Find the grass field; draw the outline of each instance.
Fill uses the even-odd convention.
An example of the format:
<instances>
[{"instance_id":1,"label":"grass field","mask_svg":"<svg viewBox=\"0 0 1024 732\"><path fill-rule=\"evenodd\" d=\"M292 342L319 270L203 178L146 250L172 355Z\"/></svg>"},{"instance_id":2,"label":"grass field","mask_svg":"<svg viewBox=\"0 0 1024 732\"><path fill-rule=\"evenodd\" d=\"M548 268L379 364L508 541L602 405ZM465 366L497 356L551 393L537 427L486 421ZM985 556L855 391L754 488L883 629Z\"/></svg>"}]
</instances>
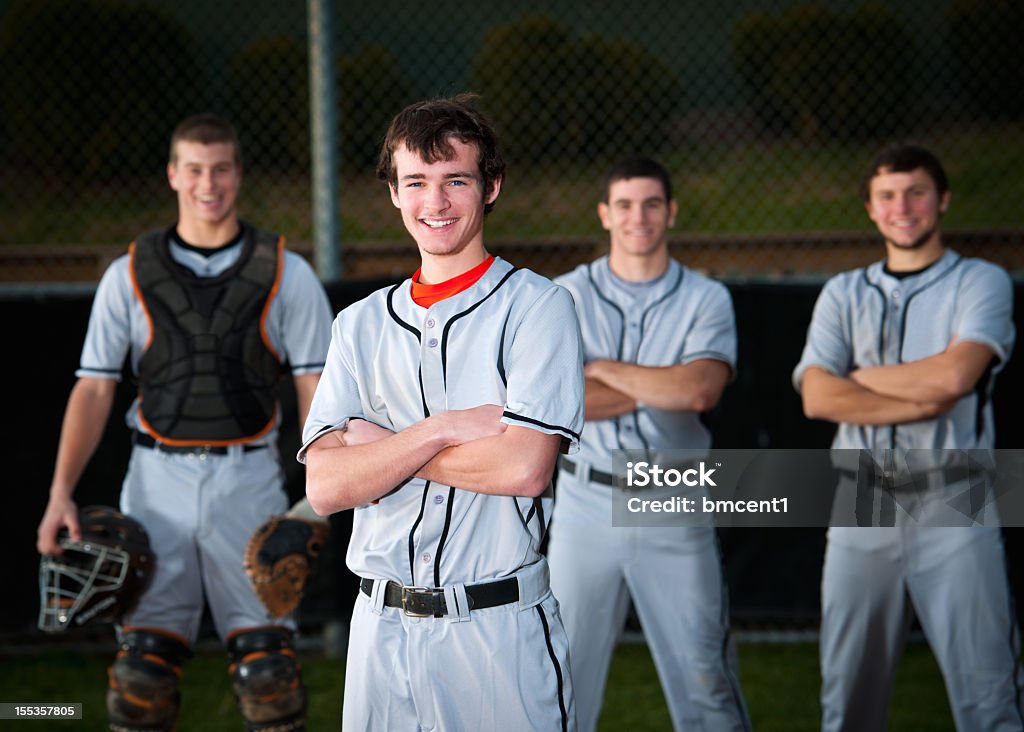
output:
<instances>
[{"instance_id":1,"label":"grass field","mask_svg":"<svg viewBox=\"0 0 1024 732\"><path fill-rule=\"evenodd\" d=\"M754 729L764 732L810 732L819 728L817 645L813 643L772 644L740 643L739 648L742 683ZM0 656L0 702L83 702L83 721L53 723L48 729L105 730L104 693L110 654L82 654L55 649L30 656ZM620 645L614 657L600 730L604 732L651 732L672 729L648 649L642 645ZM930 651L923 643L910 644L899 672L890 715L890 732L933 732L953 729L940 674ZM226 675L224 654L205 650L187 664L182 685L183 704L179 727L182 732L216 732L242 729ZM310 731L338 730L344 663L307 652L299 655L310 696ZM5 723L2 729L44 729L39 723Z\"/></svg>"},{"instance_id":2,"label":"grass field","mask_svg":"<svg viewBox=\"0 0 1024 732\"><path fill-rule=\"evenodd\" d=\"M848 146L779 141L768 143L745 142L692 145L663 153L660 157L675 176L680 211L678 231L728 234L866 229L870 226L856 195L860 176L879 143ZM87 186L57 178L35 180L23 174L10 184L11 195L0 197L0 244L122 244L140 232L174 219L176 202L159 170L149 179L104 186ZM1024 130L1020 124L979 130L958 130L920 140L938 150L948 168L955 199L945 224L948 229L1020 227L1019 202L1024 196ZM519 165L512 160L498 206L488 221L488 237L493 240L554 240L600 234L594 209L606 163L588 166L560 159L544 167ZM285 232L293 242L310 242L312 230L309 177L252 172L246 176L239 210L264 226ZM370 174L345 176L339 185L343 240L349 244L402 241L407 237L383 185Z\"/></svg>"}]
</instances>

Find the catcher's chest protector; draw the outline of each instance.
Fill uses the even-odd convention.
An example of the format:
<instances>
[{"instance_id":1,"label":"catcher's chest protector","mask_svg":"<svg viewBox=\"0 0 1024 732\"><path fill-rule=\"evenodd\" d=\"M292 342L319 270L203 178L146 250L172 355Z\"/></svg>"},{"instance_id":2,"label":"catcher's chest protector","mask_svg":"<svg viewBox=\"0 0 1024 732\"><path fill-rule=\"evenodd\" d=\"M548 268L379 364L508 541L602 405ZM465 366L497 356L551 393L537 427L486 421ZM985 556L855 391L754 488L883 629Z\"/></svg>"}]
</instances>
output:
<instances>
[{"instance_id":1,"label":"catcher's chest protector","mask_svg":"<svg viewBox=\"0 0 1024 732\"><path fill-rule=\"evenodd\" d=\"M283 367L266 336L263 322L278 288L283 261L283 239L243 224L244 241L238 262L218 277L200 278L172 260L169 250L170 229L143 235L131 246L131 269L134 286L150 322L150 341L139 362L140 413L143 422L158 439L173 444L225 444L245 442L269 430L274 422L278 382Z\"/></svg>"}]
</instances>

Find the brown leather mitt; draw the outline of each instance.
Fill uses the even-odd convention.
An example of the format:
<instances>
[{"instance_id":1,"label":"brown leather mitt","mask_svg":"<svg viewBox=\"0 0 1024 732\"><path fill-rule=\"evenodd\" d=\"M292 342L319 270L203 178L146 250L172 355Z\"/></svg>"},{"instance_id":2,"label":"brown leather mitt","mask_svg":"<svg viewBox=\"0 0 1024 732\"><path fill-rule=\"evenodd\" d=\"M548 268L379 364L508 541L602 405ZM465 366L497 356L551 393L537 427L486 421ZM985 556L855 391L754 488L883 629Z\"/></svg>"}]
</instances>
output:
<instances>
[{"instance_id":1,"label":"brown leather mitt","mask_svg":"<svg viewBox=\"0 0 1024 732\"><path fill-rule=\"evenodd\" d=\"M308 581L315 569L316 560L324 546L329 533L329 524L325 521L314 521L275 515L254 532L247 545L244 561L245 570L256 593L271 615L275 617L282 617L293 612L298 605Z\"/></svg>"}]
</instances>

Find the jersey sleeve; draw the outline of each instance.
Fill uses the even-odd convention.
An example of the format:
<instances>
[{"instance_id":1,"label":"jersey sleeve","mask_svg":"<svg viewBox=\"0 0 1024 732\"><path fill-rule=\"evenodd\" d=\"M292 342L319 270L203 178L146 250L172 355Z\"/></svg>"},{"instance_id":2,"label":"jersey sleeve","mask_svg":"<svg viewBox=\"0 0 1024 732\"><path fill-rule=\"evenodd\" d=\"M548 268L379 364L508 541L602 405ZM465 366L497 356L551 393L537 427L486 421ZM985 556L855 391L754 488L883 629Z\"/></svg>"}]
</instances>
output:
<instances>
[{"instance_id":1,"label":"jersey sleeve","mask_svg":"<svg viewBox=\"0 0 1024 732\"><path fill-rule=\"evenodd\" d=\"M568 291L562 287L552 286L535 301L518 327L513 340L506 369L507 379L506 405L502 421L507 424L531 428L549 434L560 434L568 443L568 452L577 452L583 423L584 389L582 359L582 339L573 301Z\"/></svg>"},{"instance_id":2,"label":"jersey sleeve","mask_svg":"<svg viewBox=\"0 0 1024 732\"><path fill-rule=\"evenodd\" d=\"M364 417L350 344L355 342L351 333L346 333L344 311L335 321L331 331L331 338L324 368L313 398L302 433L302 445L297 455L297 460L304 464L307 449L316 439L329 432L345 428L351 419Z\"/></svg>"},{"instance_id":3,"label":"jersey sleeve","mask_svg":"<svg viewBox=\"0 0 1024 732\"><path fill-rule=\"evenodd\" d=\"M1015 330L1012 318L1013 312L1013 286L1008 274L999 267L987 263L977 268L964 278L958 297L956 320L954 324L955 339L976 342L989 347L1002 364L1009 359L1015 340Z\"/></svg>"},{"instance_id":4,"label":"jersey sleeve","mask_svg":"<svg viewBox=\"0 0 1024 732\"><path fill-rule=\"evenodd\" d=\"M275 326L272 338L282 351L281 356L290 364L292 374L297 375L321 372L324 368L325 360L331 338L332 311L324 288L310 265L300 256L292 252L285 252L285 265L279 294L272 305L269 317Z\"/></svg>"},{"instance_id":5,"label":"jersey sleeve","mask_svg":"<svg viewBox=\"0 0 1024 732\"><path fill-rule=\"evenodd\" d=\"M723 284L709 281L711 287L699 307L691 329L687 334L680 362L684 364L701 359L710 359L724 361L735 373L737 358L737 340L734 310L730 294Z\"/></svg>"},{"instance_id":6,"label":"jersey sleeve","mask_svg":"<svg viewBox=\"0 0 1024 732\"><path fill-rule=\"evenodd\" d=\"M76 376L80 377L113 379L120 381L124 362L131 345L131 310L135 297L130 278L128 257L124 256L114 261L105 272L97 288L92 307L87 331Z\"/></svg>"},{"instance_id":7,"label":"jersey sleeve","mask_svg":"<svg viewBox=\"0 0 1024 732\"><path fill-rule=\"evenodd\" d=\"M791 379L797 392L801 392L803 375L809 367L817 367L839 376L844 376L848 373L852 358L852 344L846 333L844 309L842 305L840 279L834 278L826 283L815 304L805 346L800 361L795 368Z\"/></svg>"}]
</instances>

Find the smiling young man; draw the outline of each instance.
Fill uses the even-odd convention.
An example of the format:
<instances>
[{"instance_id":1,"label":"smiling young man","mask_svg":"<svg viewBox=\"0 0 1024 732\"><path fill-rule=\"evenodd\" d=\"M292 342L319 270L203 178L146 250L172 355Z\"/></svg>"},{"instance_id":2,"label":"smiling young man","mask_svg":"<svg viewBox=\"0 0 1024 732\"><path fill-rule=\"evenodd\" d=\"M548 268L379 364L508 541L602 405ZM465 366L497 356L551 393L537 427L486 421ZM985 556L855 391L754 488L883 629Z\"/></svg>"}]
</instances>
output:
<instances>
[{"instance_id":1,"label":"smiling young man","mask_svg":"<svg viewBox=\"0 0 1024 732\"><path fill-rule=\"evenodd\" d=\"M472 107L470 95L411 104L391 122L377 169L421 254L421 268L410 278L345 309L335 320L327 364L306 422L299 459L307 463L307 497L319 514L355 509L347 565L362 578L351 625L342 724L348 730L436 729L441 730L574 730L573 697L565 637L540 548L550 514L550 483L558 453L576 447L582 422L581 338L569 294L548 280L487 254L483 239L484 220L501 191L504 167L490 123Z\"/></svg>"},{"instance_id":2,"label":"smiling young man","mask_svg":"<svg viewBox=\"0 0 1024 732\"><path fill-rule=\"evenodd\" d=\"M234 688L247 730L304 730L305 694L291 647L292 621L274 621L251 588L242 564L248 538L270 515L282 513L287 503L275 441L280 417L276 393L287 362L294 380L300 421L308 407L328 350L331 310L315 272L301 257L284 249L284 238L240 222L235 208L242 178L241 152L234 127L212 114L184 119L172 133L167 178L178 199L178 219L174 226L142 235L108 269L98 287L75 384L66 408L48 506L38 529L38 550L44 554L61 554L58 533L63 528L77 541L81 535L73 490L102 436L126 358L138 380L138 396L126 416L134 444L120 499L122 511L144 524L157 559L154 580L119 629L121 648L111 670L107 703L111 730L173 730L178 710L178 677L197 635L205 603L210 607L216 630L228 645Z\"/></svg>"},{"instance_id":3,"label":"smiling young man","mask_svg":"<svg viewBox=\"0 0 1024 732\"><path fill-rule=\"evenodd\" d=\"M612 501L624 489L613 480L613 453L625 449L706 451L712 440L699 415L715 405L736 367L736 336L731 299L725 287L679 264L669 256L667 236L678 212L667 170L652 159L626 159L608 171L597 213L610 238L610 254L556 279L572 293L581 325L585 355L585 423L579 456L561 459L549 552L553 590L559 601L570 644L580 730L597 728L610 661L632 597L653 655L676 729L741 730L749 728L729 632L728 604L713 527L612 527Z\"/></svg>"},{"instance_id":4,"label":"smiling young man","mask_svg":"<svg viewBox=\"0 0 1024 732\"><path fill-rule=\"evenodd\" d=\"M994 448L994 425L991 398L995 374L1005 365L1014 345L1011 281L1003 269L982 260L963 258L943 244L939 223L951 200L946 175L936 156L919 146L903 145L883 149L872 163L861 187L866 209L885 242L885 259L868 267L841 274L827 281L816 303L803 356L793 375L808 417L835 422L834 457L840 477L833 505L822 582L821 664L823 730L885 730L893 679L913 616L917 616L943 673L958 730L1023 730L1018 635L999 528L974 526L974 518L954 509L956 496L981 487L969 479L962 452ZM891 485L874 483L875 466L857 469L863 455L889 470L907 468Z\"/></svg>"}]
</instances>

